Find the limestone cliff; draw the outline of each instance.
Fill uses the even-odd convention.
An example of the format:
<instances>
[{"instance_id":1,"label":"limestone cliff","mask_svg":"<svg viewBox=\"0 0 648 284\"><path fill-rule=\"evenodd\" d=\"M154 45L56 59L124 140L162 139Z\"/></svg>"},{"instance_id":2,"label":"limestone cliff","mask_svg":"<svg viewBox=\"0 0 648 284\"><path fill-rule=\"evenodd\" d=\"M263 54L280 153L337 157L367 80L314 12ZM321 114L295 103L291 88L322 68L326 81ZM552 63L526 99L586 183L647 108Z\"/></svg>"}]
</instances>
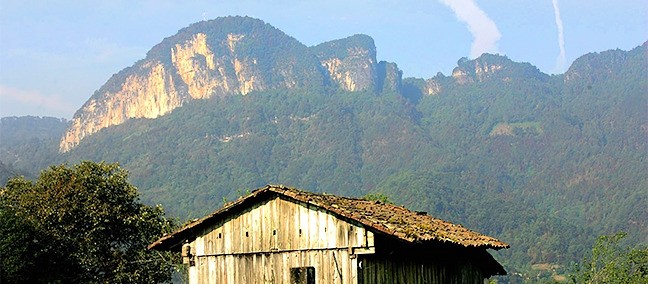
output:
<instances>
[{"instance_id":1,"label":"limestone cliff","mask_svg":"<svg viewBox=\"0 0 648 284\"><path fill-rule=\"evenodd\" d=\"M307 89L311 91L330 90L387 92L400 92L402 73L394 63L382 62L378 64L376 58L376 48L371 37L364 35L356 35L343 39L331 41L309 48L263 21L246 17L227 17L197 23L180 30L176 35L166 38L148 52L146 58L112 76L76 113L60 142L59 151L66 152L78 145L82 139L107 127L121 124L130 119L139 118L156 118L170 112L191 100L208 99L217 96L246 95L252 92L276 89Z\"/></svg>"},{"instance_id":2,"label":"limestone cliff","mask_svg":"<svg viewBox=\"0 0 648 284\"><path fill-rule=\"evenodd\" d=\"M414 78L406 78L403 87L403 95L413 101L417 101L421 96L434 96L442 93L459 85L464 85L477 84L487 82L502 82L505 84L510 84L527 80L532 78L539 81L546 81L550 80L550 76L541 72L538 68L528 63L514 62L505 56L489 54L484 54L473 60L463 57L457 63L450 76L446 76L439 72L433 77L428 79Z\"/></svg>"},{"instance_id":3,"label":"limestone cliff","mask_svg":"<svg viewBox=\"0 0 648 284\"><path fill-rule=\"evenodd\" d=\"M110 79L107 84L120 84L119 89L113 91L108 88L103 88L96 92L75 114L70 125L61 140L59 150L65 152L77 145L81 139L106 127L120 124L130 118L155 118L168 112L181 105L187 98L186 92L179 91L173 76L162 63L154 61L146 61L133 68L121 72L130 74L117 74ZM128 72L136 68L138 72Z\"/></svg>"},{"instance_id":4,"label":"limestone cliff","mask_svg":"<svg viewBox=\"0 0 648 284\"><path fill-rule=\"evenodd\" d=\"M109 126L120 124L131 118L155 118L170 112L190 100L238 94L242 95L274 88L306 88L325 84L327 79L318 59L301 43L262 21L245 17L229 17L197 23L179 31L176 35L165 39L149 51L146 58L123 70L115 75L90 98L74 116L69 127L60 141L60 152L66 152L76 146L83 138Z\"/></svg>"},{"instance_id":5,"label":"limestone cliff","mask_svg":"<svg viewBox=\"0 0 648 284\"><path fill-rule=\"evenodd\" d=\"M455 82L460 85L491 80L499 80L507 82L521 78L536 78L542 80L546 80L550 77L543 73L536 67L528 63L522 63L514 62L505 56L489 54L485 54L473 60L469 60L466 58L459 59L457 68L456 66L451 75Z\"/></svg>"},{"instance_id":6,"label":"limestone cliff","mask_svg":"<svg viewBox=\"0 0 648 284\"><path fill-rule=\"evenodd\" d=\"M397 64L383 61L380 61L377 66L377 78L376 82L377 86L377 90L379 90L382 92L401 92L402 88L402 71L398 68Z\"/></svg>"},{"instance_id":7,"label":"limestone cliff","mask_svg":"<svg viewBox=\"0 0 648 284\"><path fill-rule=\"evenodd\" d=\"M425 80L424 93L424 94L433 96L439 94L442 90L441 84L434 78L432 78Z\"/></svg>"},{"instance_id":8,"label":"limestone cliff","mask_svg":"<svg viewBox=\"0 0 648 284\"><path fill-rule=\"evenodd\" d=\"M376 86L377 74L376 47L372 38L365 35L355 35L347 38L323 43L313 48L322 65L327 72L331 80L343 90L348 91L374 90Z\"/></svg>"},{"instance_id":9,"label":"limestone cliff","mask_svg":"<svg viewBox=\"0 0 648 284\"><path fill-rule=\"evenodd\" d=\"M497 72L502 69L503 65L499 62L495 62L490 60L484 56L483 56L474 60L468 61L464 59L460 60L457 67L453 69L452 76L457 84L464 84L476 82L482 82L487 79L493 76Z\"/></svg>"}]
</instances>

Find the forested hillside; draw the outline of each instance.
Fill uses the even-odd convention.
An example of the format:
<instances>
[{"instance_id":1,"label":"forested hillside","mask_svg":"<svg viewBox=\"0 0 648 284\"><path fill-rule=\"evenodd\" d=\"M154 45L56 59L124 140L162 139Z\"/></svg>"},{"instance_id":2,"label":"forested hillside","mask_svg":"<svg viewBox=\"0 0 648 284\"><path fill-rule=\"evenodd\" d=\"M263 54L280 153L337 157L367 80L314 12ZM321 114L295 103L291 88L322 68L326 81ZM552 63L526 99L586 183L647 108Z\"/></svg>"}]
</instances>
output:
<instances>
[{"instance_id":1,"label":"forested hillside","mask_svg":"<svg viewBox=\"0 0 648 284\"><path fill-rule=\"evenodd\" d=\"M26 116L24 117L5 117L0 119L0 181L2 185L11 177L17 175L22 175L32 178L38 177L38 172L48 166L62 161L57 154L57 144L69 123L64 119L48 117L42 117Z\"/></svg>"},{"instance_id":2,"label":"forested hillside","mask_svg":"<svg viewBox=\"0 0 648 284\"><path fill-rule=\"evenodd\" d=\"M145 203L162 204L171 215L184 219L200 217L251 190L269 183L283 184L311 191L356 196L383 194L394 202L475 229L511 244L511 249L496 253L511 274L538 275L537 264L558 265L558 272L568 269L571 262L581 259L598 235L627 231L633 243L648 243L648 112L647 43L630 51L615 50L588 54L576 60L564 75L546 75L530 64L514 62L504 56L485 54L473 60L461 59L451 76L440 74L430 79L408 78L401 80L395 64L375 62L373 41L367 36L356 36L306 49L293 46L310 61L317 57L331 74L329 79L318 77L316 87L257 89L243 95L219 95L204 99L187 101L171 112L153 119L133 118L85 137L78 146L63 154L57 154L57 127L48 127L52 134L38 137L8 132L4 118L2 125L2 164L31 173L50 164L83 160L117 162L129 172ZM373 61L369 73L356 77L337 77L332 75L349 74ZM171 41L167 39L148 54L158 56ZM5 144L5 140L35 142ZM363 52L344 52L357 47ZM542 278L555 272L545 270Z\"/></svg>"}]
</instances>

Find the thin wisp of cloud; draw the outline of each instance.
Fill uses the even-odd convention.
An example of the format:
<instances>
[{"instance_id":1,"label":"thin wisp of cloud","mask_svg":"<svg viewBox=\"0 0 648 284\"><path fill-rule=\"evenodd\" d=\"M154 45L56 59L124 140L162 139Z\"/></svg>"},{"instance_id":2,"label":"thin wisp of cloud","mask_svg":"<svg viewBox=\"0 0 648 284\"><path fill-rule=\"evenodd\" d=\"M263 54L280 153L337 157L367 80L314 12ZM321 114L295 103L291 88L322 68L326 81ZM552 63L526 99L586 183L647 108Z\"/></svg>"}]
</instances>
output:
<instances>
[{"instance_id":1,"label":"thin wisp of cloud","mask_svg":"<svg viewBox=\"0 0 648 284\"><path fill-rule=\"evenodd\" d=\"M558 33L558 42L560 50L560 53L557 59L556 68L559 73L564 71L566 60L565 44L564 35L563 24L558 4L558 0L552 0L553 7L555 16L555 20Z\"/></svg>"},{"instance_id":2,"label":"thin wisp of cloud","mask_svg":"<svg viewBox=\"0 0 648 284\"><path fill-rule=\"evenodd\" d=\"M490 19L486 13L471 0L440 0L440 2L452 9L458 19L466 24L473 37L473 41L471 47L470 57L473 58L479 57L482 53L499 53L498 42L501 37L499 30L495 22Z\"/></svg>"}]
</instances>

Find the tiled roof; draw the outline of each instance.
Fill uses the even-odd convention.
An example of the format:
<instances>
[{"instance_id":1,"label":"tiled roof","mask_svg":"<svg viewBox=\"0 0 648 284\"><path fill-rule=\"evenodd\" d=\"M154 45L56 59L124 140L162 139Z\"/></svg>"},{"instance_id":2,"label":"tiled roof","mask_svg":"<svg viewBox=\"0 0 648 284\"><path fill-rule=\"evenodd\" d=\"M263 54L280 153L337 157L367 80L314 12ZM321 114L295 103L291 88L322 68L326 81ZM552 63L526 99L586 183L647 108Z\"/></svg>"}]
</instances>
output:
<instances>
[{"instance_id":1,"label":"tiled roof","mask_svg":"<svg viewBox=\"0 0 648 284\"><path fill-rule=\"evenodd\" d=\"M149 248L162 249L169 247L188 237L197 229L202 228L204 224L211 220L227 214L237 207L247 202L269 193L273 193L299 201L313 205L340 216L363 224L370 230L392 236L405 241L414 243L431 241L446 242L468 247L500 249L509 247L509 245L496 239L470 230L460 225L454 224L432 217L423 212L412 211L400 206L362 199L343 197L333 195L312 193L292 188L281 186L268 185L234 202L229 203L219 210L203 218L189 224L175 233L163 237L149 246Z\"/></svg>"}]
</instances>

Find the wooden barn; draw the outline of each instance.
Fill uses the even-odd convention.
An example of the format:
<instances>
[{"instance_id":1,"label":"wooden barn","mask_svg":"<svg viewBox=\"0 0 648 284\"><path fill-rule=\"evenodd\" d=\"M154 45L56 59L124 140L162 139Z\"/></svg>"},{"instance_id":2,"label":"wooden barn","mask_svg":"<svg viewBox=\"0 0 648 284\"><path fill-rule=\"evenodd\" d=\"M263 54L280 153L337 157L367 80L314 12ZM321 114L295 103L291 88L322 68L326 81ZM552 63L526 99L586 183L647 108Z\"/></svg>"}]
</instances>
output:
<instances>
[{"instance_id":1,"label":"wooden barn","mask_svg":"<svg viewBox=\"0 0 648 284\"><path fill-rule=\"evenodd\" d=\"M164 236L149 246L150 249L182 252L183 262L188 265L189 283L355 283L483 283L489 276L506 274L505 270L486 250L508 248L507 244L463 227L431 217L424 212L411 211L403 207L374 201L311 193L287 187L269 185L226 205L213 213L186 226L172 234Z\"/></svg>"}]
</instances>

